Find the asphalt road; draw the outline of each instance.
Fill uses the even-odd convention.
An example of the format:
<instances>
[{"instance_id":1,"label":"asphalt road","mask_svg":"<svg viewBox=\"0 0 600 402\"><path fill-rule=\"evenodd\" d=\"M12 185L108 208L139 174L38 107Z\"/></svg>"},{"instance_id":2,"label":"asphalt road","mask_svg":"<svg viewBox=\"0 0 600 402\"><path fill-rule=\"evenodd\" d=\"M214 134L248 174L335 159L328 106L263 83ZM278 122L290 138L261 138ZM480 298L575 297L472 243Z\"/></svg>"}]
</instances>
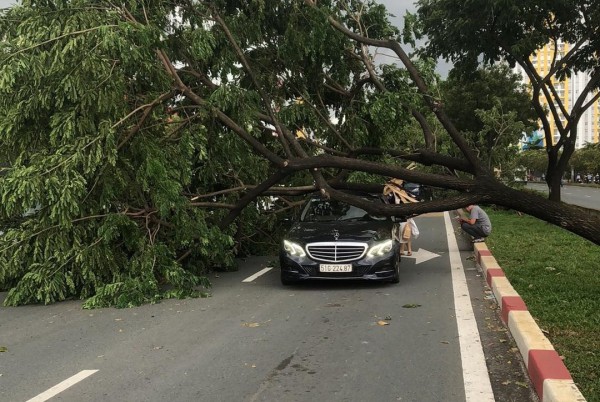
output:
<instances>
[{"instance_id":1,"label":"asphalt road","mask_svg":"<svg viewBox=\"0 0 600 402\"><path fill-rule=\"evenodd\" d=\"M212 298L173 300L137 308L82 310L78 300L48 306L0 307L0 347L7 348L0 355L0 401L44 401L55 395L51 400L72 401L344 401L535 401L520 359L473 262L471 244L444 226L451 220L440 213L415 218L422 236L413 243L413 258L403 258L399 285L357 282L311 283L283 288L276 268L270 270L274 257L254 257L242 262L239 271L212 275Z\"/></svg>"},{"instance_id":2,"label":"asphalt road","mask_svg":"<svg viewBox=\"0 0 600 402\"><path fill-rule=\"evenodd\" d=\"M564 185L561 192L561 200L567 203L593 209L600 209L600 188L584 186L572 185ZM540 183L533 183L529 182L526 187L537 191L541 191L545 193L548 193L547 185Z\"/></svg>"}]
</instances>

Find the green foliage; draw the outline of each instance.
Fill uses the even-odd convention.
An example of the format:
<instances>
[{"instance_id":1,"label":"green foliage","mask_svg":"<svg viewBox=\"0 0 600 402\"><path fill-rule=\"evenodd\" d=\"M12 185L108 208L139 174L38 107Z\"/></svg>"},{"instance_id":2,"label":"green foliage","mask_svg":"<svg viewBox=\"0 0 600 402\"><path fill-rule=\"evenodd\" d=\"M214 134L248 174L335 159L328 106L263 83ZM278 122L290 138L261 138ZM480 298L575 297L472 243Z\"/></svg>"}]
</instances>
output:
<instances>
[{"instance_id":1,"label":"green foliage","mask_svg":"<svg viewBox=\"0 0 600 402\"><path fill-rule=\"evenodd\" d=\"M203 276L215 263L233 265L231 236L215 227L213 216L190 207L185 192L193 180L195 166L206 157L207 129L202 125L190 127L168 123L164 108L156 108L143 120L126 118L134 110L171 90L170 78L156 60L156 49L163 47L162 36L170 21L171 7L157 1L150 15L130 3L129 13L135 17L148 16L152 23L142 24L129 21L116 9L100 9L85 1L55 4L28 2L13 8L0 18L0 26L4 39L0 48L0 160L4 162L0 179L0 221L5 232L0 238L0 289L9 290L5 304L50 303L71 298L87 299L85 307L137 305L167 297L198 296L200 287L207 288L210 284ZM196 51L209 52L212 45L211 36L196 35ZM177 257L190 250L190 257L181 261Z\"/></svg>"},{"instance_id":2,"label":"green foliage","mask_svg":"<svg viewBox=\"0 0 600 402\"><path fill-rule=\"evenodd\" d=\"M600 87L600 80L595 79L600 72L597 54L600 47L600 36L593 34L600 28L600 9L596 0L572 0L541 2L533 0L518 1L512 0L475 0L466 2L455 0L418 0L418 23L411 24L414 30L428 38L428 47L422 52L434 57L442 57L454 63L454 70L464 76L471 77L480 65L493 65L499 62L507 62L511 68L518 65L531 86L532 104L537 106L538 119L549 124L544 124L546 138L560 138L552 143L546 142L548 161L547 175L551 183L550 199L560 200L559 179L566 171L575 146L580 116L593 104L587 101ZM556 96L552 86L579 72L589 75L589 84L567 101ZM547 45L555 48L556 53L543 72L532 60L536 52ZM555 124L552 133L549 115ZM559 48L565 44L565 52Z\"/></svg>"},{"instance_id":3,"label":"green foliage","mask_svg":"<svg viewBox=\"0 0 600 402\"><path fill-rule=\"evenodd\" d=\"M563 41L567 43L576 43L583 36L595 31L599 23L599 11L595 0L579 1L571 0L541 3L533 0L522 1L510 0L477 0L465 2L458 0L420 0L417 1L420 33L426 34L430 42L427 50L431 54L453 60L460 68L469 66L468 70L474 70L480 57L490 64L503 58L512 63L526 59L533 53L551 41ZM567 63L562 65L562 75L569 71L581 71L597 68L594 53L598 47L599 39L591 34L589 40L580 48L578 56L571 66Z\"/></svg>"},{"instance_id":4,"label":"green foliage","mask_svg":"<svg viewBox=\"0 0 600 402\"><path fill-rule=\"evenodd\" d=\"M486 153L480 154L481 159L487 161L487 165L490 170L495 166L503 166L506 171L506 166L511 164L520 148L519 144L517 140L524 131L525 127L523 123L517 120L516 111L511 111L507 113L503 112L501 106L495 106L490 110L484 110L478 109L474 112L481 120L484 125L481 131L477 135L475 142L479 144L486 144L479 149Z\"/></svg>"},{"instance_id":5,"label":"green foliage","mask_svg":"<svg viewBox=\"0 0 600 402\"><path fill-rule=\"evenodd\" d=\"M547 168L548 162L545 150L527 150L519 153L517 160L518 165L522 166L531 171L537 172L541 174L545 172Z\"/></svg>"},{"instance_id":6,"label":"green foliage","mask_svg":"<svg viewBox=\"0 0 600 402\"><path fill-rule=\"evenodd\" d=\"M514 112L516 121L520 121L528 128L535 127L537 117L530 102L530 97L525 86L521 82L521 77L515 74L504 64L500 64L484 68L481 68L470 74L462 74L457 70L453 70L446 81L442 83L442 96L445 109L452 118L457 128L464 132L476 133L482 130L484 124L480 117L475 114L474 110L490 110L495 107L505 113Z\"/></svg>"},{"instance_id":7,"label":"green foliage","mask_svg":"<svg viewBox=\"0 0 600 402\"><path fill-rule=\"evenodd\" d=\"M597 290L600 286L600 277L596 274L600 268L600 248L590 242L568 232L526 215L520 216L513 212L489 210L489 214L494 226L493 234L486 241L511 283L525 302L529 310L561 355L575 382L588 401L600 401L600 385L598 378L600 363L596 352L600 347L600 340L596 335L600 330L600 320L597 313L600 306L600 298Z\"/></svg>"},{"instance_id":8,"label":"green foliage","mask_svg":"<svg viewBox=\"0 0 600 402\"><path fill-rule=\"evenodd\" d=\"M251 152L235 132L213 119L215 107L276 153L282 153L280 142L255 116L269 104L281 122L292 130L305 128L331 146L341 143L339 133L333 133L323 117L333 113L340 117L353 116L360 126L340 125L340 132L356 144L379 144L395 132L388 128L404 114L394 103L401 99L391 94L376 98L372 107L365 104L372 95L368 86L358 88L353 99L346 99L333 89L336 85L351 88L362 73L362 64L355 58L361 47L330 26L326 18L333 13L349 20L348 10L361 11L372 35L398 35L387 19L385 8L375 3L350 2L345 9L336 2L322 2L319 9L294 2L280 2L277 7L269 7L261 0L245 2L229 1L197 4L152 0L148 3L126 2L118 8L85 0L63 2L26 1L0 16L0 145L0 226L5 232L0 238L0 289L9 290L6 304L49 303L70 298L84 298L86 307L139 305L166 297L194 296L209 285L204 276L211 268L235 269L234 252L252 248L250 241L274 243L280 221L259 203L245 210L238 227L218 228L227 210L197 208L190 202L195 194L219 194L199 201L233 205L244 194L222 190L259 182L274 171L264 159ZM173 79L156 53L163 50L179 71L180 79L204 98L203 108L173 88ZM290 178L288 184L301 183L309 174L299 173ZM217 11L229 32L213 22ZM231 38L244 53L246 65L241 60Z\"/></svg>"},{"instance_id":9,"label":"green foliage","mask_svg":"<svg viewBox=\"0 0 600 402\"><path fill-rule=\"evenodd\" d=\"M383 7L375 1L318 1L314 7L304 2L278 2L225 0L210 2L129 1L116 6L87 0L59 1L26 1L0 16L0 165L0 226L6 232L0 238L0 288L9 290L6 304L49 303L70 298L82 298L88 308L113 305L123 307L155 302L162 298L196 296L209 286L205 276L211 269L235 269L235 253L258 252L278 243L278 234L283 228L281 216L271 209L271 203L286 209L288 199L258 198L246 207L234 225L224 227L233 208L250 190L280 169L261 156L257 143L284 160L323 153L325 147L345 154L361 147L379 147L411 151L423 146L422 131L411 115L417 111L428 118L432 117L406 70L392 65L374 67L379 83L365 74L364 47L330 25L329 16L370 37L392 38L400 36ZM510 94L503 93L501 107L472 107L470 113L482 108L481 136L497 138L499 120L522 121L505 102ZM442 98L432 58L414 61L438 100ZM311 141L297 141L292 153L286 155L280 132L293 133L302 129ZM287 177L277 184L284 187L313 183L312 171L301 171ZM439 133L441 126L431 123L436 150L448 151L452 144ZM349 181L383 182L373 175L353 173ZM326 167L319 171L328 179L340 172ZM363 158L400 163L387 156L379 158L371 155Z\"/></svg>"},{"instance_id":10,"label":"green foliage","mask_svg":"<svg viewBox=\"0 0 600 402\"><path fill-rule=\"evenodd\" d=\"M458 129L462 131L466 138L477 151L481 159L489 168L502 166L502 171L508 171L508 165L514 161L523 132L530 131L535 124L536 116L530 102L529 96L524 86L520 82L520 78L509 70L506 65L499 65L486 68L482 68L471 74L462 74L458 71L453 71L441 85L442 97L445 110L452 119Z\"/></svg>"},{"instance_id":11,"label":"green foliage","mask_svg":"<svg viewBox=\"0 0 600 402\"><path fill-rule=\"evenodd\" d=\"M599 142L594 144L587 144L583 148L576 150L571 160L571 165L576 172L587 173L600 173L600 146Z\"/></svg>"}]
</instances>

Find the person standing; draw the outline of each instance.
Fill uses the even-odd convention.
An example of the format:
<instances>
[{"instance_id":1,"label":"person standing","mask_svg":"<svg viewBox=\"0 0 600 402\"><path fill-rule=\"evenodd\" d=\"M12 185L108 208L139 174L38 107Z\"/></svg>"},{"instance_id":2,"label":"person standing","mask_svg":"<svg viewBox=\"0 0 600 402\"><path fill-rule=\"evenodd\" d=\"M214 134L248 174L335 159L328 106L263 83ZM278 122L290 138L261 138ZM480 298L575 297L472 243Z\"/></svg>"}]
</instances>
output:
<instances>
[{"instance_id":1,"label":"person standing","mask_svg":"<svg viewBox=\"0 0 600 402\"><path fill-rule=\"evenodd\" d=\"M482 208L477 205L468 205L466 208L469 214L469 219L461 216L459 220L462 230L464 231L473 237L473 243L485 241L485 237L489 236L492 230L491 222L486 212Z\"/></svg>"},{"instance_id":2,"label":"person standing","mask_svg":"<svg viewBox=\"0 0 600 402\"><path fill-rule=\"evenodd\" d=\"M402 256L406 247L408 253L405 255L412 256L412 238L418 238L419 234L418 228L416 224L412 218L408 218L406 222L402 222L400 226L400 240L399 238L400 246L400 252Z\"/></svg>"}]
</instances>

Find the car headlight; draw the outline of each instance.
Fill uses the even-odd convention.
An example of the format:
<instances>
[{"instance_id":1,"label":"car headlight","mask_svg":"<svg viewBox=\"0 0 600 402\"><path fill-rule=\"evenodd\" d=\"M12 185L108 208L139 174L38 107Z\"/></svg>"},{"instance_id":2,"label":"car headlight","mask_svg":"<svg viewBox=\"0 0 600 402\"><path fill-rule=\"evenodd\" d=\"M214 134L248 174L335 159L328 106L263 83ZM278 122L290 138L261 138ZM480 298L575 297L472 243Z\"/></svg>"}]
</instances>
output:
<instances>
[{"instance_id":1,"label":"car headlight","mask_svg":"<svg viewBox=\"0 0 600 402\"><path fill-rule=\"evenodd\" d=\"M289 255L294 256L302 257L306 256L306 254L303 249L299 244L286 240L283 241L284 249Z\"/></svg>"},{"instance_id":2,"label":"car headlight","mask_svg":"<svg viewBox=\"0 0 600 402\"><path fill-rule=\"evenodd\" d=\"M384 255L392 250L393 243L391 239L389 239L382 242L380 242L371 247L367 255L370 257L375 257Z\"/></svg>"}]
</instances>

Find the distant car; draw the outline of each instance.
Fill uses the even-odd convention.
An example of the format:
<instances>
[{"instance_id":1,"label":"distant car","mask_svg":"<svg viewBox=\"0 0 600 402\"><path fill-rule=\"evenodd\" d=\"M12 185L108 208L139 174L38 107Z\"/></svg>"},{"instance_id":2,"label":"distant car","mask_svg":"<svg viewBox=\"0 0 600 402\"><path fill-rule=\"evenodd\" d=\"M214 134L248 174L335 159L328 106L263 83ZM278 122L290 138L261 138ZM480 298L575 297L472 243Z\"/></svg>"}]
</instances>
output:
<instances>
[{"instance_id":1,"label":"distant car","mask_svg":"<svg viewBox=\"0 0 600 402\"><path fill-rule=\"evenodd\" d=\"M403 182L403 187L408 194L420 201L433 200L431 188L419 183Z\"/></svg>"},{"instance_id":2,"label":"distant car","mask_svg":"<svg viewBox=\"0 0 600 402\"><path fill-rule=\"evenodd\" d=\"M400 261L399 242L392 236L398 230L400 218L380 217L371 215L362 209L342 202L314 197L309 200L303 209L299 219L291 228L282 241L280 252L281 284L288 285L301 280L316 279L332 280L343 279L354 279L399 282L399 267Z\"/></svg>"}]
</instances>

